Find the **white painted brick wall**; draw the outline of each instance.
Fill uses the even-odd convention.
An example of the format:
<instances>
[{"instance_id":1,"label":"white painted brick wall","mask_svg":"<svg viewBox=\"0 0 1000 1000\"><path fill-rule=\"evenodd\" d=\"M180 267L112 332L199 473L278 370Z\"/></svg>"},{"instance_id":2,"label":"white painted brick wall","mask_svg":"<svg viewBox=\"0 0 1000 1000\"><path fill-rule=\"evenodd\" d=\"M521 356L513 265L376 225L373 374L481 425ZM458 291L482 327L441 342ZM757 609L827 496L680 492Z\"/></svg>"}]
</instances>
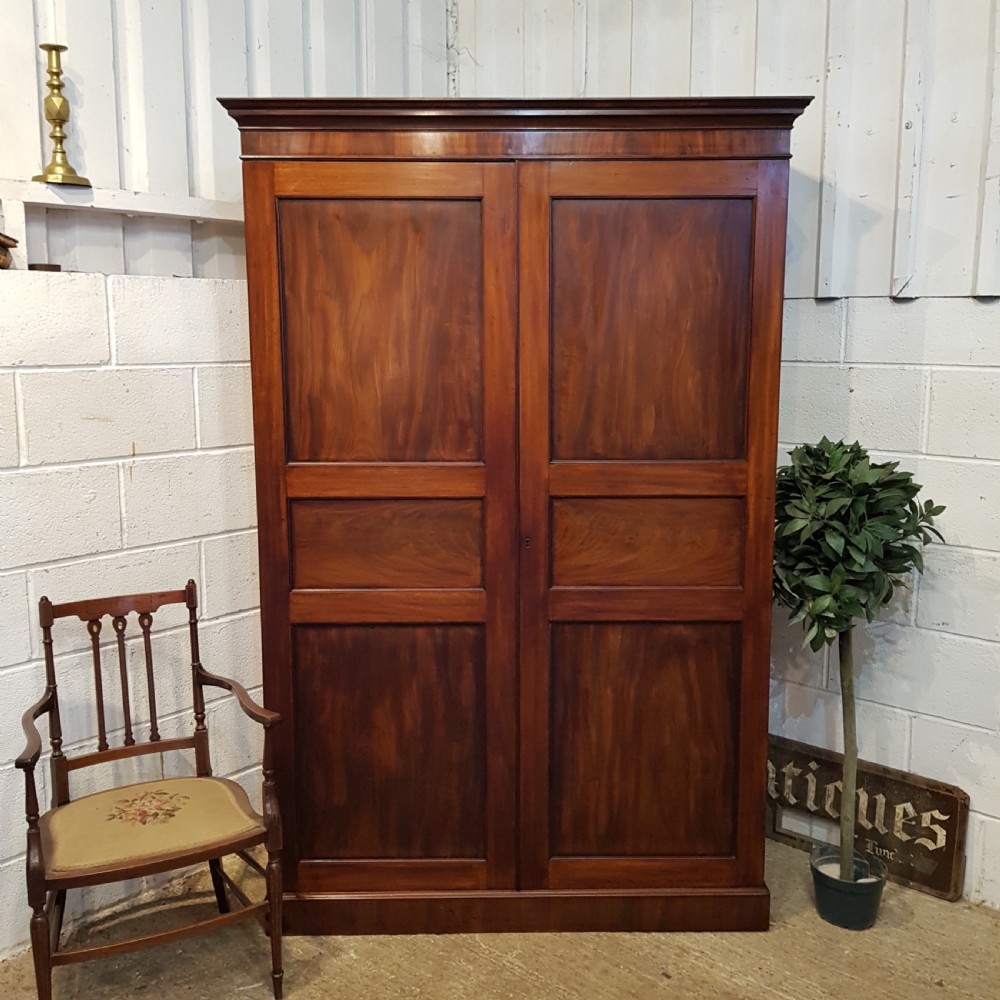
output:
<instances>
[{"instance_id":1,"label":"white painted brick wall","mask_svg":"<svg viewBox=\"0 0 1000 1000\"><path fill-rule=\"evenodd\" d=\"M954 370L934 371L931 380L928 451L933 454L979 458L1000 458L1000 393L998 389L996 370Z\"/></svg>"},{"instance_id":2,"label":"white painted brick wall","mask_svg":"<svg viewBox=\"0 0 1000 1000\"><path fill-rule=\"evenodd\" d=\"M906 303L868 297L840 303L803 301L786 303L779 462L787 461L787 448L823 436L857 438L880 460L897 460L925 486L922 495L948 507L939 522L947 544L930 546L925 555L927 573L876 623L859 634L859 745L863 757L963 787L972 797L965 895L1000 907L1000 301L925 298ZM839 750L842 746L837 651L814 654L801 649L801 629L788 626L781 608L774 611L770 718L772 732Z\"/></svg>"},{"instance_id":3,"label":"white painted brick wall","mask_svg":"<svg viewBox=\"0 0 1000 1000\"><path fill-rule=\"evenodd\" d=\"M96 365L106 363L110 357L106 284L106 277L96 274L59 274L40 272L10 271L4 273L3 292L0 296L0 367L40 365Z\"/></svg>"},{"instance_id":4,"label":"white painted brick wall","mask_svg":"<svg viewBox=\"0 0 1000 1000\"><path fill-rule=\"evenodd\" d=\"M23 776L11 764L24 745L18 717L42 692L44 681L36 602L43 593L56 602L138 591L181 588L190 577L199 584L203 660L215 672L236 677L260 694L260 649L245 287L244 281L118 277L5 272L0 293L0 692L6 723L0 732L0 797L10 818L0 829L0 957L26 945L28 923L24 884ZM157 707L163 734L189 734L193 726L186 608L173 606L154 615L157 677ZM75 621L60 621L53 629L66 742L92 747L96 730L91 657L85 626ZM216 773L230 773L259 796L260 735L233 723L226 692L211 692L209 722L216 737ZM76 774L75 794L109 783L175 772L181 764L156 757ZM133 719L140 737L148 733L149 710L141 636L132 617L126 643ZM102 657L109 729L122 726L116 647L106 627ZM138 881L91 894L69 910L72 917L84 905L106 904L143 888ZM48 798L45 757L36 771L42 801Z\"/></svg>"},{"instance_id":5,"label":"white painted brick wall","mask_svg":"<svg viewBox=\"0 0 1000 1000\"><path fill-rule=\"evenodd\" d=\"M199 445L204 448L213 448L253 443L253 435L250 376L249 365L233 366L204 366L197 369L198 425Z\"/></svg>"},{"instance_id":6,"label":"white painted brick wall","mask_svg":"<svg viewBox=\"0 0 1000 1000\"><path fill-rule=\"evenodd\" d=\"M0 468L18 466L18 447L14 372L0 374Z\"/></svg>"},{"instance_id":7,"label":"white painted brick wall","mask_svg":"<svg viewBox=\"0 0 1000 1000\"><path fill-rule=\"evenodd\" d=\"M108 278L113 332L116 345L116 358L119 364L180 364L194 362L249 361L249 341L245 282L217 279L200 279L189 281L183 294L177 294L177 279L169 278L119 275Z\"/></svg>"},{"instance_id":8,"label":"white painted brick wall","mask_svg":"<svg viewBox=\"0 0 1000 1000\"><path fill-rule=\"evenodd\" d=\"M18 375L24 428L25 464L32 465L69 462L192 449L195 441L193 376L191 369L130 369L110 368L102 370L22 373Z\"/></svg>"}]
</instances>

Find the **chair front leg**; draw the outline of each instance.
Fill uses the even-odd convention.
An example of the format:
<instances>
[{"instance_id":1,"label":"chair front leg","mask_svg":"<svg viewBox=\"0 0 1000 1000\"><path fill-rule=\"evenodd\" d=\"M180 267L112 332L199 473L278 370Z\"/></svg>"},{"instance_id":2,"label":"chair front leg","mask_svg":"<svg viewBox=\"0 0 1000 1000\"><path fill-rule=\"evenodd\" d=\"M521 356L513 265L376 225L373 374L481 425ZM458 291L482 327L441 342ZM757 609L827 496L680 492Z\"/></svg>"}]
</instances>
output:
<instances>
[{"instance_id":1,"label":"chair front leg","mask_svg":"<svg viewBox=\"0 0 1000 1000\"><path fill-rule=\"evenodd\" d=\"M38 1000L52 1000L51 981L50 924L44 903L40 907L34 908L30 923L30 934Z\"/></svg>"}]
</instances>

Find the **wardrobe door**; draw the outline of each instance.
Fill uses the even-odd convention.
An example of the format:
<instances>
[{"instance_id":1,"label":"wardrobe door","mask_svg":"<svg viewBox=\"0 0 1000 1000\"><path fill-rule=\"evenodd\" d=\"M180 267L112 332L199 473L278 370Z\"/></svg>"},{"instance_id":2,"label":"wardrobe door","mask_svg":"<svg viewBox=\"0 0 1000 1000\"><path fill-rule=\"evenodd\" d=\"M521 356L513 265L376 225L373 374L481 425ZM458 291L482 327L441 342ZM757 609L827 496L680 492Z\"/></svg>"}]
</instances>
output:
<instances>
[{"instance_id":1,"label":"wardrobe door","mask_svg":"<svg viewBox=\"0 0 1000 1000\"><path fill-rule=\"evenodd\" d=\"M514 885L516 736L515 279L515 168L507 164L278 162L246 165L251 278L257 453L267 696L286 717L279 729L279 772L293 888L301 891L465 889Z\"/></svg>"},{"instance_id":2,"label":"wardrobe door","mask_svg":"<svg viewBox=\"0 0 1000 1000\"><path fill-rule=\"evenodd\" d=\"M763 771L765 762L771 543L786 170L784 162L550 162L520 166L521 768L521 885L559 889L761 885L763 881Z\"/></svg>"}]
</instances>

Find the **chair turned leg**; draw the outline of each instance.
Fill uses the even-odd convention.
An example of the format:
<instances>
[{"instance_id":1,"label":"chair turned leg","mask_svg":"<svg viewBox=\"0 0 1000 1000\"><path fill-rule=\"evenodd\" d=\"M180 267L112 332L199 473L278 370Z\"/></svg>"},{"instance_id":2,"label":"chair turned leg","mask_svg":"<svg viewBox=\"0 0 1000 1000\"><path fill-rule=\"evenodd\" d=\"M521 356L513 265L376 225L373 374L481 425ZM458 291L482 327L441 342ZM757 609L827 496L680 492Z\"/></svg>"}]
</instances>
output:
<instances>
[{"instance_id":1,"label":"chair turned leg","mask_svg":"<svg viewBox=\"0 0 1000 1000\"><path fill-rule=\"evenodd\" d=\"M52 1000L51 982L50 934L49 920L44 907L34 911L30 924L30 934L38 1000Z\"/></svg>"},{"instance_id":2,"label":"chair turned leg","mask_svg":"<svg viewBox=\"0 0 1000 1000\"><path fill-rule=\"evenodd\" d=\"M225 885L222 874L222 864L221 859L211 859L209 862L210 871L215 894L218 906L219 912L223 914L230 912L230 904L226 892Z\"/></svg>"},{"instance_id":3,"label":"chair turned leg","mask_svg":"<svg viewBox=\"0 0 1000 1000\"><path fill-rule=\"evenodd\" d=\"M280 854L270 854L266 871L267 893L269 905L268 916L268 926L271 945L273 993L275 1000L281 1000L283 975L282 962L282 875Z\"/></svg>"}]
</instances>

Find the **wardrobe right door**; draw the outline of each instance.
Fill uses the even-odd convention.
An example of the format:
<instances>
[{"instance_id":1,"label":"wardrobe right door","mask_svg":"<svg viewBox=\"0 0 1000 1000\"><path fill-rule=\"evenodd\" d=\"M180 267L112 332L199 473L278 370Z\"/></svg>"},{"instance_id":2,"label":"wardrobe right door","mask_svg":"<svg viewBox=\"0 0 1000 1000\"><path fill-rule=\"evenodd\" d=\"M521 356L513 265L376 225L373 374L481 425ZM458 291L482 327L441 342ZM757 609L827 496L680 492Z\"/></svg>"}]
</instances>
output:
<instances>
[{"instance_id":1,"label":"wardrobe right door","mask_svg":"<svg viewBox=\"0 0 1000 1000\"><path fill-rule=\"evenodd\" d=\"M787 168L785 161L525 162L519 168L520 252L520 887L579 890L763 885L763 822L773 494Z\"/></svg>"}]
</instances>

